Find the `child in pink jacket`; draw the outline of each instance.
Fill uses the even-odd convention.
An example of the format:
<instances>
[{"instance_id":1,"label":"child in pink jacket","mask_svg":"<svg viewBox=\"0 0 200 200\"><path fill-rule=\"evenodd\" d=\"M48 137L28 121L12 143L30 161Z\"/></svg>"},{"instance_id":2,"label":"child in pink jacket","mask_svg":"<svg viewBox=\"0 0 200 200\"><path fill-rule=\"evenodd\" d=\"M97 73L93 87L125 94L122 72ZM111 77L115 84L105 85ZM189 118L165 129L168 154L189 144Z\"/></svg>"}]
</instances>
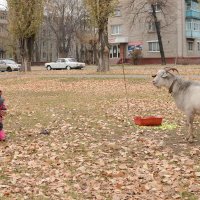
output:
<instances>
[{"instance_id":1,"label":"child in pink jacket","mask_svg":"<svg viewBox=\"0 0 200 200\"><path fill-rule=\"evenodd\" d=\"M3 118L6 113L7 108L6 107L4 103L4 98L2 96L2 92L0 89L0 141L4 141L6 137L5 134L5 133L3 129Z\"/></svg>"}]
</instances>

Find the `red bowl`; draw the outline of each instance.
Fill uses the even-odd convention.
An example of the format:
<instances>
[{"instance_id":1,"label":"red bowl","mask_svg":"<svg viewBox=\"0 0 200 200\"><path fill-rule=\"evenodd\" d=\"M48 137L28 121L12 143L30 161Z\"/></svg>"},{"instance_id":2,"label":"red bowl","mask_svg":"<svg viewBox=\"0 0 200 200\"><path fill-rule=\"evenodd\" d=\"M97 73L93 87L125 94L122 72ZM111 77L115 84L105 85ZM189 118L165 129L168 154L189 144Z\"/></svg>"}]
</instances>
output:
<instances>
[{"instance_id":1,"label":"red bowl","mask_svg":"<svg viewBox=\"0 0 200 200\"><path fill-rule=\"evenodd\" d=\"M158 126L162 124L162 122L163 118L161 117L152 116L144 117L136 116L135 118L134 116L134 121L136 125L143 126Z\"/></svg>"}]
</instances>

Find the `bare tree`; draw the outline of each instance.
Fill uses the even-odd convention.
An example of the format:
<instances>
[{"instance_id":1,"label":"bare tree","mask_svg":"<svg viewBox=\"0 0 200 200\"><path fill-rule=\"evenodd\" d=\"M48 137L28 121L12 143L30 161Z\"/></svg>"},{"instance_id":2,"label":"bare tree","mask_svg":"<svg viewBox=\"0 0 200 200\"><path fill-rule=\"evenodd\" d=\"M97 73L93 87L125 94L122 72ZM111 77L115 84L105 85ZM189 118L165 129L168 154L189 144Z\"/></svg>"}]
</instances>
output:
<instances>
[{"instance_id":1,"label":"bare tree","mask_svg":"<svg viewBox=\"0 0 200 200\"><path fill-rule=\"evenodd\" d=\"M130 0L131 6L128 8L131 8L132 13L133 21L134 22L139 19L144 19L148 22L154 24L158 40L161 59L162 64L165 65L166 63L165 53L164 51L162 39L162 29L167 27L172 23L175 21L174 16L170 16L170 12L173 6L173 2L169 0Z\"/></svg>"},{"instance_id":2,"label":"bare tree","mask_svg":"<svg viewBox=\"0 0 200 200\"><path fill-rule=\"evenodd\" d=\"M91 20L92 20L94 25L97 29L98 33L98 67L97 71L109 71L109 61L108 63L109 57L109 52L108 33L108 29L107 31L108 25L108 20L109 18L112 14L116 5L117 5L118 1L116 0L85 0L86 5L90 15Z\"/></svg>"},{"instance_id":3,"label":"bare tree","mask_svg":"<svg viewBox=\"0 0 200 200\"><path fill-rule=\"evenodd\" d=\"M85 14L83 5L81 0L48 0L47 4L46 5L46 20L47 20L49 24L51 29L55 35L56 39L58 54L59 57L65 57L69 55L71 47L72 47L72 43L76 34L77 30L80 26L79 26Z\"/></svg>"},{"instance_id":4,"label":"bare tree","mask_svg":"<svg viewBox=\"0 0 200 200\"><path fill-rule=\"evenodd\" d=\"M85 16L81 21L79 25L79 27L76 34L77 46L80 46L80 51L81 52L77 51L77 58L80 57L80 61L81 60L87 63L93 63L93 64L97 63L97 39L98 41L97 33L95 27L92 26L89 16L88 17L87 12L85 12Z\"/></svg>"}]
</instances>

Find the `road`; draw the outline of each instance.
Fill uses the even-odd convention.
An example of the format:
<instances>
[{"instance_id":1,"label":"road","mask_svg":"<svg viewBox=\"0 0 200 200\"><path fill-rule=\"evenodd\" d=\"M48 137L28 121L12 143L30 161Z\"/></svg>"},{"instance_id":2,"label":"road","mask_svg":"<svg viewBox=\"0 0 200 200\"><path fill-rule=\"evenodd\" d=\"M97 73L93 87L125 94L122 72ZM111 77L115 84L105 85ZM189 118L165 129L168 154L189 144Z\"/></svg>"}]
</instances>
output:
<instances>
[{"instance_id":1,"label":"road","mask_svg":"<svg viewBox=\"0 0 200 200\"><path fill-rule=\"evenodd\" d=\"M77 72L76 74L72 73L66 73L63 70L63 74L56 70L54 75L53 71L49 72L42 66L34 66L36 67L32 67L32 72L22 73L24 72L0 72L0 78L11 78L30 77L36 76L39 77L43 77L62 78L94 78L103 79L112 78L120 79L124 78L124 76L121 70L121 74L91 74L91 70L96 70L96 66L87 66L87 68L85 69L83 74L81 70L79 74ZM136 74L130 74L130 71L129 74L125 74L125 78L130 79L151 79L151 75ZM182 76L184 77L193 79L198 78L196 79L200 78L200 75L196 74L198 75L194 75ZM123 70L121 66L115 66L110 68L113 69ZM130 66L129 69L132 69ZM88 69L88 73L87 75L87 71ZM72 72L74 71L73 69ZM134 69L133 72L134 73Z\"/></svg>"},{"instance_id":2,"label":"road","mask_svg":"<svg viewBox=\"0 0 200 200\"><path fill-rule=\"evenodd\" d=\"M58 78L100 78L104 79L111 78L120 78L118 79L124 78L124 76L122 75L109 75L101 74L103 75L87 74L69 74L71 75L65 74L44 74L38 75L38 74L35 76L47 77ZM36 75L33 74L28 74L12 73L14 74L8 73L10 74L6 73L7 74L0 73L0 78L17 78L26 76L27 77L31 77ZM143 79L147 78L151 78L151 76L147 75L125 75L125 79L126 78Z\"/></svg>"}]
</instances>

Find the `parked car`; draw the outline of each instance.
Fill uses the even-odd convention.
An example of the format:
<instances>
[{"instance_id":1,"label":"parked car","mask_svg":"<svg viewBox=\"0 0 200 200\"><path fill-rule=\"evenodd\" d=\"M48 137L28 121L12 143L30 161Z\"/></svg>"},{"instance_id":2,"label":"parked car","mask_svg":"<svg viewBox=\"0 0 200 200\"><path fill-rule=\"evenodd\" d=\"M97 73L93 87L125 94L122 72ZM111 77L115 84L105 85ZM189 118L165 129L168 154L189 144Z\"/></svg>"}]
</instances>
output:
<instances>
[{"instance_id":1,"label":"parked car","mask_svg":"<svg viewBox=\"0 0 200 200\"><path fill-rule=\"evenodd\" d=\"M45 66L47 70L58 69L65 69L69 70L74 69L81 69L85 67L85 63L77 62L76 59L72 58L57 58L59 59L55 62L45 63Z\"/></svg>"},{"instance_id":2,"label":"parked car","mask_svg":"<svg viewBox=\"0 0 200 200\"><path fill-rule=\"evenodd\" d=\"M0 71L6 71L10 72L15 71L19 71L21 66L21 65L16 63L15 61L8 59L2 59L4 60L0 60Z\"/></svg>"}]
</instances>

